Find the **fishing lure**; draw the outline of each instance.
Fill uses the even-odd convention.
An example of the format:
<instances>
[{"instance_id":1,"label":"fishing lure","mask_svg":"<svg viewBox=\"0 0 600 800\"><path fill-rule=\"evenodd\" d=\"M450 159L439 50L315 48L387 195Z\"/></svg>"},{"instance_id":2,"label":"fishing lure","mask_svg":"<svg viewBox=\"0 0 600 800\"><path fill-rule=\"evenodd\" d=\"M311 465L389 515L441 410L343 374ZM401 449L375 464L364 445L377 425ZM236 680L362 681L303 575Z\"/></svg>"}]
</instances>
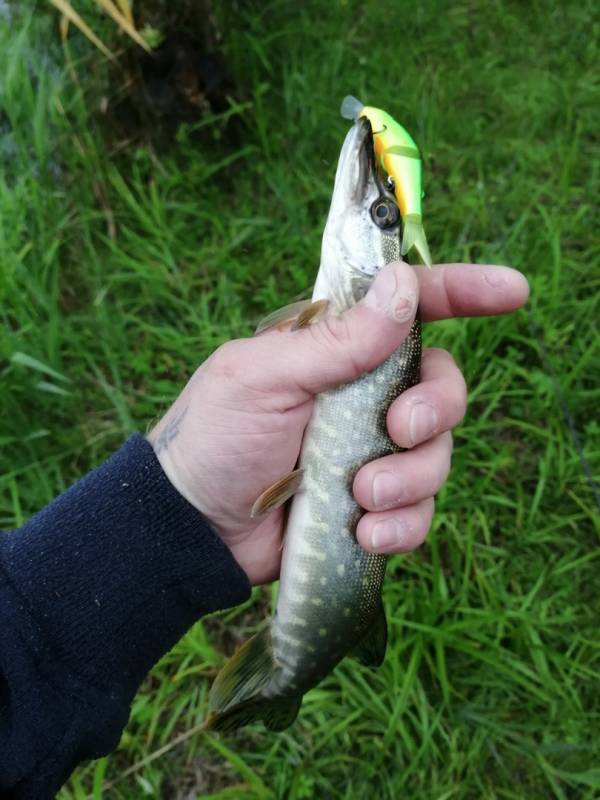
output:
<instances>
[{"instance_id":1,"label":"fishing lure","mask_svg":"<svg viewBox=\"0 0 600 800\"><path fill-rule=\"evenodd\" d=\"M356 120L364 116L371 124L375 154L381 167L393 181L395 194L400 210L403 222L403 236L400 254L405 255L414 247L423 262L430 267L432 262L422 222L422 169L420 153L415 142L407 130L385 111L371 106L366 106L353 96L346 96L342 102L341 114L345 119Z\"/></svg>"}]
</instances>

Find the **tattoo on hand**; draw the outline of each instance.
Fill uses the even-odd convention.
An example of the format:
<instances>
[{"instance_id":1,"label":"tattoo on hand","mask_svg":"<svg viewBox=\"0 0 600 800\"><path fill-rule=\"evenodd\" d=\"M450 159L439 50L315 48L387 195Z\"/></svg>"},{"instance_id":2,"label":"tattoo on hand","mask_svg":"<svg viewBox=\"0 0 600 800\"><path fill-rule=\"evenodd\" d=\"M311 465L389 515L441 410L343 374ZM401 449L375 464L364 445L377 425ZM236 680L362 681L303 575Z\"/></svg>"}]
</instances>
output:
<instances>
[{"instance_id":1,"label":"tattoo on hand","mask_svg":"<svg viewBox=\"0 0 600 800\"><path fill-rule=\"evenodd\" d=\"M172 420L168 422L154 443L154 450L157 455L168 449L169 445L178 435L180 431L180 425L188 410L188 405L183 410L176 415Z\"/></svg>"}]
</instances>

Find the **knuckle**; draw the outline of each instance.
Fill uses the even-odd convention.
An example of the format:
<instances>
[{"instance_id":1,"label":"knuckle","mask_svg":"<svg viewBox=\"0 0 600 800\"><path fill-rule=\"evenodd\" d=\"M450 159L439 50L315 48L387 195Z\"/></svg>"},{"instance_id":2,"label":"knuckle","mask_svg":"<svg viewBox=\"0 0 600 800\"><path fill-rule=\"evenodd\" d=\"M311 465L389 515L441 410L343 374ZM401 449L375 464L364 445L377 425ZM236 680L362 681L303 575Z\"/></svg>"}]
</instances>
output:
<instances>
[{"instance_id":1,"label":"knuckle","mask_svg":"<svg viewBox=\"0 0 600 800\"><path fill-rule=\"evenodd\" d=\"M348 323L345 315L335 316L331 315L326 317L318 323L309 327L308 330L319 344L333 350L337 350L340 344L347 344L351 339Z\"/></svg>"},{"instance_id":2,"label":"knuckle","mask_svg":"<svg viewBox=\"0 0 600 800\"><path fill-rule=\"evenodd\" d=\"M244 343L239 340L231 340L221 345L210 357L206 363L206 366L210 371L214 377L231 380L236 380L240 375L243 369L244 357L242 352Z\"/></svg>"}]
</instances>

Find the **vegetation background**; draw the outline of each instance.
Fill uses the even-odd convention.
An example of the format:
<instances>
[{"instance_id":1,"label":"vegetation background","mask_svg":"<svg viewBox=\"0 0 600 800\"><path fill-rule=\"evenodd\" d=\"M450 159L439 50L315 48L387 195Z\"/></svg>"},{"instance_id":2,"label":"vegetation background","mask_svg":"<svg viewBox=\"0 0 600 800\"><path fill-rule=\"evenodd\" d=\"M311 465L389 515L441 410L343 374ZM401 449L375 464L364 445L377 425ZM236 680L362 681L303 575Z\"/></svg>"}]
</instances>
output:
<instances>
[{"instance_id":1,"label":"vegetation background","mask_svg":"<svg viewBox=\"0 0 600 800\"><path fill-rule=\"evenodd\" d=\"M117 448L132 431L144 431L168 405L196 365L228 338L249 335L259 316L306 293L315 275L336 160L347 125L338 115L339 101L348 91L390 111L411 130L424 153L427 233L435 260L509 263L524 271L533 287L529 307L507 318L451 321L427 326L425 343L450 348L463 369L471 390L467 418L457 431L452 477L438 498L438 511L428 542L413 556L392 559L385 593L391 640L385 665L373 674L348 661L306 698L298 722L281 735L253 728L229 736L185 735L204 719L209 682L225 658L267 615L272 590L258 590L250 604L198 624L154 669L137 697L118 752L78 770L59 798L379 798L421 800L600 797L600 603L597 475L600 461L599 370L598 132L600 125L597 16L588 0L515 2L366 0L213 2L214 18L229 75L222 101L198 114L151 82L131 42L88 1L76 5L119 59L111 64L73 27L61 46L55 11L45 4L0 2L0 528L12 529ZM158 9L149 36L162 37L189 31L183 2L179 11Z\"/></svg>"}]
</instances>

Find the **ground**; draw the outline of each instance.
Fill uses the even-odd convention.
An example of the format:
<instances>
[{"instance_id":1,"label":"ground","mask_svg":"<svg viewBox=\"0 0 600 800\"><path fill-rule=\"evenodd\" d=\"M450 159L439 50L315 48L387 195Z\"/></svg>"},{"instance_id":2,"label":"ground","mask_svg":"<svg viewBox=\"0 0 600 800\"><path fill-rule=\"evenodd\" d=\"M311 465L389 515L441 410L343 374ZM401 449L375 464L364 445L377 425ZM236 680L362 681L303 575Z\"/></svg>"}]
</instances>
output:
<instances>
[{"instance_id":1,"label":"ground","mask_svg":"<svg viewBox=\"0 0 600 800\"><path fill-rule=\"evenodd\" d=\"M425 224L434 260L502 263L516 266L530 278L532 293L528 307L508 318L451 321L426 326L426 344L450 348L465 374L471 393L466 421L456 430L452 476L438 498L436 518L427 543L414 555L391 560L384 598L390 625L389 648L383 668L371 673L348 661L306 697L299 720L284 734L267 734L259 727L224 737L184 734L203 720L210 680L225 658L268 614L272 590L261 589L246 606L198 624L154 669L134 702L131 719L116 754L78 770L59 798L326 798L564 800L600 797L600 698L598 489L593 476L600 472L599 373L598 129L600 120L597 32L593 2L396 2L214 3L237 102L226 111L167 130L163 117L128 136L110 120L123 80L78 33L62 51L51 12L19 17L0 1L0 529L17 525L163 412L194 367L225 339L248 335L263 313L305 295L315 275L336 160L347 124L337 113L341 98L349 92L394 114L410 130L424 153Z\"/></svg>"}]
</instances>

